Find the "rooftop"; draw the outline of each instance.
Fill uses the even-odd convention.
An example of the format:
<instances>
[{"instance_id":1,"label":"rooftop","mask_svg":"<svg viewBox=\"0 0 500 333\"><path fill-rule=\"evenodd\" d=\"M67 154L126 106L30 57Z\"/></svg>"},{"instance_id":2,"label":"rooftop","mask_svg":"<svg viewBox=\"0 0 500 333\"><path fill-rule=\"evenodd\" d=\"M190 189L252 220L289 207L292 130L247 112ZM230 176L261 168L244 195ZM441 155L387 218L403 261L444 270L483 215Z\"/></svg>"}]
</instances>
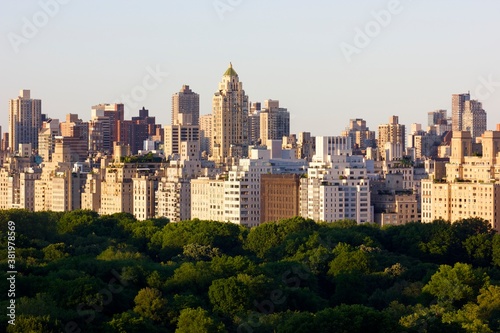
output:
<instances>
[{"instance_id":1,"label":"rooftop","mask_svg":"<svg viewBox=\"0 0 500 333\"><path fill-rule=\"evenodd\" d=\"M225 71L224 76L238 76L238 75L234 69L233 70L232 63L230 63L228 69Z\"/></svg>"}]
</instances>

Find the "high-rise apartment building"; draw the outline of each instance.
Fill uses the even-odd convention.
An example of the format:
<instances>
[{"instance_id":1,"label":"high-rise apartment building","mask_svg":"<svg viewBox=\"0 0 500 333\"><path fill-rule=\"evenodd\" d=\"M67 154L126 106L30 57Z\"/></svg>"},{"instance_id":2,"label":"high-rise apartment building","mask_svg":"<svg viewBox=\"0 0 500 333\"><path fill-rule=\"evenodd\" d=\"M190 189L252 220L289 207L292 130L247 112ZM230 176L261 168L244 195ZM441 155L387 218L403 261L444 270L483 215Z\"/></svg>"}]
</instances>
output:
<instances>
[{"instance_id":1,"label":"high-rise apartment building","mask_svg":"<svg viewBox=\"0 0 500 333\"><path fill-rule=\"evenodd\" d=\"M156 217L167 217L171 222L176 222L191 219L191 184L190 180L202 175L202 172L207 170L202 169L199 157L199 143L191 141L180 142L179 154L178 159L170 161L169 165L164 168L164 174L159 181L156 192Z\"/></svg>"},{"instance_id":2,"label":"high-rise apartment building","mask_svg":"<svg viewBox=\"0 0 500 333\"><path fill-rule=\"evenodd\" d=\"M386 155L385 152L387 143L391 144L395 152L391 155L399 157L402 156L405 148L405 125L399 124L399 116L390 116L388 124L383 124L379 125L378 130L378 135L377 146L379 151L379 155L384 159Z\"/></svg>"},{"instance_id":3,"label":"high-rise apartment building","mask_svg":"<svg viewBox=\"0 0 500 333\"><path fill-rule=\"evenodd\" d=\"M181 152L181 145L183 142L190 143L195 143L199 146L200 138L199 129L199 125L171 125L169 126L165 126L164 133L165 136L164 141L164 151L166 156L170 156L175 154L179 155ZM196 153L199 155L199 152Z\"/></svg>"},{"instance_id":4,"label":"high-rise apartment building","mask_svg":"<svg viewBox=\"0 0 500 333\"><path fill-rule=\"evenodd\" d=\"M212 131L212 118L213 120L212 114L210 114L206 115L200 116L199 121L199 126L200 146L200 150L203 154L204 151L206 155L211 155Z\"/></svg>"},{"instance_id":5,"label":"high-rise apartment building","mask_svg":"<svg viewBox=\"0 0 500 333\"><path fill-rule=\"evenodd\" d=\"M428 112L428 126L433 126L437 125L446 124L447 122L447 110L445 110L439 109L441 110L431 111L433 112Z\"/></svg>"},{"instance_id":6,"label":"high-rise apartment building","mask_svg":"<svg viewBox=\"0 0 500 333\"><path fill-rule=\"evenodd\" d=\"M269 140L282 140L283 137L288 137L290 134L290 115L286 108L279 108L279 100L264 100L264 107L260 113L260 139L262 143L266 143Z\"/></svg>"},{"instance_id":7,"label":"high-rise apartment building","mask_svg":"<svg viewBox=\"0 0 500 333\"><path fill-rule=\"evenodd\" d=\"M469 131L474 139L479 137L487 130L487 117L486 113L482 107L482 105L479 101L470 99L470 93L464 94L452 94L452 131Z\"/></svg>"},{"instance_id":8,"label":"high-rise apartment building","mask_svg":"<svg viewBox=\"0 0 500 333\"><path fill-rule=\"evenodd\" d=\"M473 138L468 131L453 131L453 136L451 142L451 151L450 162L446 164L446 176L440 178L434 174L428 179L422 180L422 222L429 222L441 218L453 222L459 219L473 217L483 218L491 223L492 228L500 231L500 186L499 182L500 174L497 158L500 151L500 132L494 131L485 131L482 136L482 142L483 156L473 156Z\"/></svg>"},{"instance_id":9,"label":"high-rise apartment building","mask_svg":"<svg viewBox=\"0 0 500 333\"><path fill-rule=\"evenodd\" d=\"M299 215L300 179L301 175L295 174L261 174L260 195L260 219L261 223L272 221L276 221L287 218L291 218Z\"/></svg>"},{"instance_id":10,"label":"high-rise apartment building","mask_svg":"<svg viewBox=\"0 0 500 333\"><path fill-rule=\"evenodd\" d=\"M118 142L123 145L124 144L130 146L131 154L138 154L138 151L143 149L144 141L155 136L159 125L156 125L155 121L155 117L149 117L149 110L143 108L139 110L139 116L131 117L133 119L121 121L117 123ZM163 137L159 140L163 142Z\"/></svg>"},{"instance_id":11,"label":"high-rise apartment building","mask_svg":"<svg viewBox=\"0 0 500 333\"><path fill-rule=\"evenodd\" d=\"M288 151L282 149L280 140L270 141L266 145L266 149L259 148L251 149L249 159L239 159L238 163L231 166L226 179L203 178L192 181L192 197L191 204L192 218L208 219L231 222L249 227L256 226L263 222L261 218L262 209L261 204L261 176L269 174L303 174L306 166L306 161L297 159ZM294 192L288 192L282 200L268 197L271 193L267 192L266 202L267 208L272 209L274 203L280 202L280 206L273 213L283 212L292 210L297 207L290 207L290 202L285 202L284 198L289 198ZM270 191L274 193L291 189L280 180L278 184L272 183Z\"/></svg>"},{"instance_id":12,"label":"high-rise apartment building","mask_svg":"<svg viewBox=\"0 0 500 333\"><path fill-rule=\"evenodd\" d=\"M55 137L60 136L59 119L49 119L43 122L41 130L39 131L38 140L38 153L42 158L46 162L52 160L52 154L55 150Z\"/></svg>"},{"instance_id":13,"label":"high-rise apartment building","mask_svg":"<svg viewBox=\"0 0 500 333\"><path fill-rule=\"evenodd\" d=\"M452 131L461 131L463 128L463 115L465 108L465 102L470 100L470 93L464 94L452 94Z\"/></svg>"},{"instance_id":14,"label":"high-rise apartment building","mask_svg":"<svg viewBox=\"0 0 500 333\"><path fill-rule=\"evenodd\" d=\"M357 118L355 119L350 119L349 126L346 130L342 132L341 136L349 136L351 139L352 149L364 149L368 147L375 147L375 132L370 130L366 125L366 121L363 119Z\"/></svg>"},{"instance_id":15,"label":"high-rise apartment building","mask_svg":"<svg viewBox=\"0 0 500 333\"><path fill-rule=\"evenodd\" d=\"M224 179L212 179L208 177L199 177L199 178L191 180L191 218L197 218L201 220L214 221L224 221Z\"/></svg>"},{"instance_id":16,"label":"high-rise apartment building","mask_svg":"<svg viewBox=\"0 0 500 333\"><path fill-rule=\"evenodd\" d=\"M243 89L243 83L239 81L238 75L230 63L229 68L225 72L219 85L218 91L214 94L212 102L213 125L212 150L212 158L216 163L221 164L231 162L231 158L240 158L248 155L248 97Z\"/></svg>"},{"instance_id":17,"label":"high-rise apartment building","mask_svg":"<svg viewBox=\"0 0 500 333\"><path fill-rule=\"evenodd\" d=\"M120 134L118 130L119 123L124 121L124 104L100 104L92 107L91 116L91 120L89 124L89 150L93 152L99 152L112 153L113 149L113 142L120 142Z\"/></svg>"},{"instance_id":18,"label":"high-rise apartment building","mask_svg":"<svg viewBox=\"0 0 500 333\"><path fill-rule=\"evenodd\" d=\"M79 119L77 114L67 114L65 122L60 123L61 132L61 136L65 137L65 142L70 145L72 153L78 161L84 161L88 155L89 131L89 122L84 122L80 119Z\"/></svg>"},{"instance_id":19,"label":"high-rise apartment building","mask_svg":"<svg viewBox=\"0 0 500 333\"><path fill-rule=\"evenodd\" d=\"M9 133L7 132L8 133L3 133L2 137L0 150L3 151L7 151L9 147Z\"/></svg>"},{"instance_id":20,"label":"high-rise apartment building","mask_svg":"<svg viewBox=\"0 0 500 333\"><path fill-rule=\"evenodd\" d=\"M25 209L30 211L34 211L35 184L35 180L40 179L41 169L35 165L31 157L11 156L6 158L3 164L0 168L0 209L12 209L10 208Z\"/></svg>"},{"instance_id":21,"label":"high-rise apartment building","mask_svg":"<svg viewBox=\"0 0 500 333\"><path fill-rule=\"evenodd\" d=\"M19 144L28 143L32 144L32 149L38 149L38 135L42 125L41 100L37 99L31 99L30 94L30 90L21 90L18 98L9 100L9 143L11 152L16 152Z\"/></svg>"},{"instance_id":22,"label":"high-rise apartment building","mask_svg":"<svg viewBox=\"0 0 500 333\"><path fill-rule=\"evenodd\" d=\"M255 102L251 103L249 115L248 120L248 136L250 145L258 145L261 143L260 136L260 124L261 102Z\"/></svg>"},{"instance_id":23,"label":"high-rise apartment building","mask_svg":"<svg viewBox=\"0 0 500 333\"><path fill-rule=\"evenodd\" d=\"M189 85L183 85L180 91L172 95L172 125L179 125L178 115L183 114L185 118L184 123L186 125L199 125L199 94L195 93L190 89Z\"/></svg>"},{"instance_id":24,"label":"high-rise apartment building","mask_svg":"<svg viewBox=\"0 0 500 333\"><path fill-rule=\"evenodd\" d=\"M318 221L330 222L343 219L350 219L355 220L359 223L372 222L372 217L370 203L370 192L369 187L370 181L367 173L366 162L362 156L353 155L349 152L350 142L350 137L316 137L316 153L309 165L306 178L301 178L300 195L300 216Z\"/></svg>"},{"instance_id":25,"label":"high-rise apartment building","mask_svg":"<svg viewBox=\"0 0 500 333\"><path fill-rule=\"evenodd\" d=\"M101 152L110 154L112 150L112 145L110 127L110 121L108 117L102 116L93 116L89 122L89 144L88 149L90 153L94 153Z\"/></svg>"},{"instance_id":26,"label":"high-rise apartment building","mask_svg":"<svg viewBox=\"0 0 500 333\"><path fill-rule=\"evenodd\" d=\"M72 154L71 145L65 139L71 140L74 138L67 138L60 136L55 136L55 146L51 162L44 163L40 179L35 180L35 198L34 207L35 211L65 211L81 209L81 191L84 181L80 170L73 170L73 164L79 160Z\"/></svg>"},{"instance_id":27,"label":"high-rise apartment building","mask_svg":"<svg viewBox=\"0 0 500 333\"><path fill-rule=\"evenodd\" d=\"M486 131L487 127L487 116L485 111L482 107L482 103L481 103L476 100L467 100L465 104L464 112L462 118L462 131L469 131L474 139L480 137Z\"/></svg>"},{"instance_id":28,"label":"high-rise apartment building","mask_svg":"<svg viewBox=\"0 0 500 333\"><path fill-rule=\"evenodd\" d=\"M79 119L78 114L70 114L72 113L66 115L66 121L60 123L61 136L68 137L75 137L84 140L88 141L88 123L83 121Z\"/></svg>"},{"instance_id":29,"label":"high-rise apartment building","mask_svg":"<svg viewBox=\"0 0 500 333\"><path fill-rule=\"evenodd\" d=\"M105 169L101 168L102 169L96 169L86 175L85 183L82 190L81 197L81 208L87 210L92 210L98 212L101 206L101 178L104 173Z\"/></svg>"},{"instance_id":30,"label":"high-rise apartment building","mask_svg":"<svg viewBox=\"0 0 500 333\"><path fill-rule=\"evenodd\" d=\"M194 144L199 148L200 141L199 124L193 125L192 122L192 114L188 113L183 113L179 112L177 115L177 120L171 125L165 127L164 132L164 150L166 156L170 156L174 154L180 154L181 147L181 143L185 142L189 145ZM197 152L196 158L200 157L199 156L199 152Z\"/></svg>"}]
</instances>

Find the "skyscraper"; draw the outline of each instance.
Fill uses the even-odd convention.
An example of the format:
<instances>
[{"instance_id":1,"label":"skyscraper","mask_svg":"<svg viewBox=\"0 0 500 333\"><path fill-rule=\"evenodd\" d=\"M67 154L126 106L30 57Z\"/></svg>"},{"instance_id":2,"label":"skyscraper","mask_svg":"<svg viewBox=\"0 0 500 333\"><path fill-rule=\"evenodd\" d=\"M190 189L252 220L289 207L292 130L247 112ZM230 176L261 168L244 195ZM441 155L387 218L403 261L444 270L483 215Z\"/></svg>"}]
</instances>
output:
<instances>
[{"instance_id":1,"label":"skyscraper","mask_svg":"<svg viewBox=\"0 0 500 333\"><path fill-rule=\"evenodd\" d=\"M214 94L212 103L213 125L213 131L212 148L213 152L212 159L218 163L224 163L228 162L228 158L237 158L247 156L248 142L248 98L243 89L243 85L237 74L230 63L229 67L223 75L218 91Z\"/></svg>"},{"instance_id":2,"label":"skyscraper","mask_svg":"<svg viewBox=\"0 0 500 333\"><path fill-rule=\"evenodd\" d=\"M462 131L470 131L473 139L480 137L486 131L487 127L487 116L485 111L482 107L482 103L475 100L469 100L465 101L463 114L462 119Z\"/></svg>"},{"instance_id":3,"label":"skyscraper","mask_svg":"<svg viewBox=\"0 0 500 333\"><path fill-rule=\"evenodd\" d=\"M178 155L181 154L182 143L186 143L189 146L196 145L199 151L200 145L199 110L199 95L192 92L188 85L184 85L179 93L175 93L172 97L172 124L164 127L164 149L166 156ZM199 152L197 152L196 157L199 158Z\"/></svg>"},{"instance_id":4,"label":"skyscraper","mask_svg":"<svg viewBox=\"0 0 500 333\"><path fill-rule=\"evenodd\" d=\"M248 139L250 145L257 145L261 143L260 138L260 123L261 103L259 102L250 103L250 108L248 120Z\"/></svg>"},{"instance_id":5,"label":"skyscraper","mask_svg":"<svg viewBox=\"0 0 500 333\"><path fill-rule=\"evenodd\" d=\"M124 104L100 104L92 107L91 116L91 120L89 123L89 149L93 152L104 152L111 153L113 149L113 142L120 142L120 134L118 130L118 124L124 121Z\"/></svg>"},{"instance_id":6,"label":"skyscraper","mask_svg":"<svg viewBox=\"0 0 500 333\"><path fill-rule=\"evenodd\" d=\"M201 152L205 152L205 154L209 155L211 154L212 126L212 114L207 114L209 115L204 115L200 116L199 121L200 125L199 123L200 146L200 150Z\"/></svg>"},{"instance_id":7,"label":"skyscraper","mask_svg":"<svg viewBox=\"0 0 500 333\"><path fill-rule=\"evenodd\" d=\"M30 90L21 90L18 98L9 100L9 139L10 151L13 152L17 151L19 143L31 143L33 149L38 149L38 135L42 124L41 103L41 99L30 99Z\"/></svg>"},{"instance_id":8,"label":"skyscraper","mask_svg":"<svg viewBox=\"0 0 500 333\"><path fill-rule=\"evenodd\" d=\"M290 115L286 108L279 108L279 100L264 100L264 108L260 114L260 138L263 145L269 140L282 140L283 136L288 137L290 134Z\"/></svg>"},{"instance_id":9,"label":"skyscraper","mask_svg":"<svg viewBox=\"0 0 500 333\"><path fill-rule=\"evenodd\" d=\"M398 157L402 156L405 148L405 125L399 124L399 116L391 116L388 124L383 124L378 126L378 135L377 148L378 146L380 156L384 158L385 154L386 144L388 143L392 144L395 150L394 155Z\"/></svg>"},{"instance_id":10,"label":"skyscraper","mask_svg":"<svg viewBox=\"0 0 500 333\"><path fill-rule=\"evenodd\" d=\"M193 92L189 87L189 85L183 85L180 92L176 93L172 95L172 125L179 125L179 114L183 114L185 118L185 125L199 125L199 94Z\"/></svg>"},{"instance_id":11,"label":"skyscraper","mask_svg":"<svg viewBox=\"0 0 500 333\"><path fill-rule=\"evenodd\" d=\"M349 123L349 127L347 127L345 131L342 132L341 136L347 136L351 137L351 143L353 149L364 149L368 147L373 147L375 144L375 132L368 129L370 128L366 126L366 120L359 118L354 119L350 119Z\"/></svg>"},{"instance_id":12,"label":"skyscraper","mask_svg":"<svg viewBox=\"0 0 500 333\"><path fill-rule=\"evenodd\" d=\"M465 93L467 94L453 94L452 97L452 130L455 131L461 131L463 127L462 123L463 121L463 114L464 112L465 102L470 100L470 93Z\"/></svg>"},{"instance_id":13,"label":"skyscraper","mask_svg":"<svg viewBox=\"0 0 500 333\"><path fill-rule=\"evenodd\" d=\"M433 112L428 112L428 126L433 126L437 125L446 124L447 120L447 110L445 110L439 109L441 110L431 111Z\"/></svg>"},{"instance_id":14,"label":"skyscraper","mask_svg":"<svg viewBox=\"0 0 500 333\"><path fill-rule=\"evenodd\" d=\"M452 94L452 131L470 131L473 138L478 138L487 130L487 117L486 112L482 109L482 105L479 101L470 99L470 93L465 94Z\"/></svg>"}]
</instances>

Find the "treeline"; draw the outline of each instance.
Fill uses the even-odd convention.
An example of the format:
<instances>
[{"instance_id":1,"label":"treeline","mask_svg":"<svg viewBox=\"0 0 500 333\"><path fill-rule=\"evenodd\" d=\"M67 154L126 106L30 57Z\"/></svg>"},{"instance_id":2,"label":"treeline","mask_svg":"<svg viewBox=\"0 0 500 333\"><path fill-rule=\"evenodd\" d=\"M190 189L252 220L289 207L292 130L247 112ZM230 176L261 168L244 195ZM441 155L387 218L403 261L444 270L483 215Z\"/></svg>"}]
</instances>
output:
<instances>
[{"instance_id":1,"label":"treeline","mask_svg":"<svg viewBox=\"0 0 500 333\"><path fill-rule=\"evenodd\" d=\"M500 332L500 238L484 220L471 218L451 224L441 220L428 224L415 223L382 229L374 225L358 225L352 221L319 223L299 217L265 224L250 230L234 224L199 220L171 223L164 219L138 221L130 214L99 216L93 211L75 211L63 213L46 212L32 213L20 210L0 211L1 267L4 272L9 270L7 259L8 221L14 221L16 230L16 325L8 325L5 314L1 324L9 332L154 332L270 332ZM4 294L9 288L8 280L2 279L0 288ZM0 305L5 311L9 301L2 297Z\"/></svg>"}]
</instances>

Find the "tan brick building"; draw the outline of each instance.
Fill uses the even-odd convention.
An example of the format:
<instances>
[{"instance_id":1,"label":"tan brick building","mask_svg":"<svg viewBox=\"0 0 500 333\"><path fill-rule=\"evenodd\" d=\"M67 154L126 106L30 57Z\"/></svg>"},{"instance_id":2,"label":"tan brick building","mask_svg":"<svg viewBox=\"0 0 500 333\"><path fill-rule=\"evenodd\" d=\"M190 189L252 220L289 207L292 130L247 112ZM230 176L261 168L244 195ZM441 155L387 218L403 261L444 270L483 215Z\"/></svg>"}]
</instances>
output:
<instances>
[{"instance_id":1,"label":"tan brick building","mask_svg":"<svg viewBox=\"0 0 500 333\"><path fill-rule=\"evenodd\" d=\"M498 164L500 156L500 131L486 131L482 136L482 156L471 156L473 139L469 132L454 131L451 146L451 153L450 162L446 166L446 177L439 179L434 176L429 179L422 181L422 222L430 222L440 218L454 222L459 219L471 217L478 217L489 221L494 229L500 230L500 165Z\"/></svg>"}]
</instances>

